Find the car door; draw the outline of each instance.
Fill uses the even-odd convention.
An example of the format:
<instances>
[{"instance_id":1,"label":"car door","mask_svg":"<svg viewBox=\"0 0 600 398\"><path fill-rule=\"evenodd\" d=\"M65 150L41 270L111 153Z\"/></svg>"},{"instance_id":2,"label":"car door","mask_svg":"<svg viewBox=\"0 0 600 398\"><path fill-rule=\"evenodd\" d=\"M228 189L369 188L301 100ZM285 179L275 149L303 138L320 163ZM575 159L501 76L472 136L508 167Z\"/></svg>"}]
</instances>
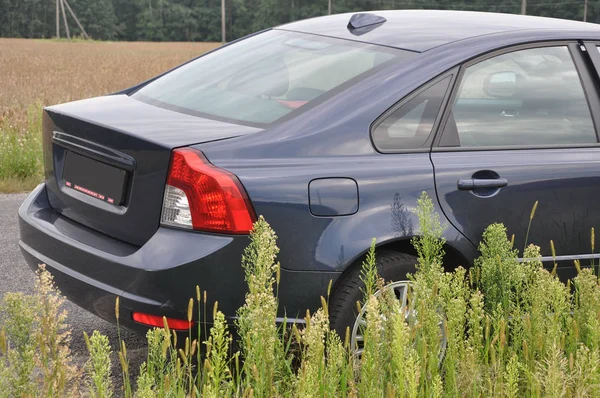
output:
<instances>
[{"instance_id":1,"label":"car door","mask_svg":"<svg viewBox=\"0 0 600 398\"><path fill-rule=\"evenodd\" d=\"M591 228L600 226L598 199L600 195L600 150L596 128L595 112L599 110L597 90L585 66L585 55L577 44L554 43L503 50L464 65L447 108L442 131L438 135L431 154L439 203L448 220L474 244L479 244L484 229L491 223L500 222L506 226L509 234L515 234L515 247L523 252L532 207L538 202L536 214L532 221L528 241L540 246L547 265L552 265L550 240L553 240L564 276L572 275L573 259L578 258L588 262L592 251L590 238Z\"/></svg>"}]
</instances>

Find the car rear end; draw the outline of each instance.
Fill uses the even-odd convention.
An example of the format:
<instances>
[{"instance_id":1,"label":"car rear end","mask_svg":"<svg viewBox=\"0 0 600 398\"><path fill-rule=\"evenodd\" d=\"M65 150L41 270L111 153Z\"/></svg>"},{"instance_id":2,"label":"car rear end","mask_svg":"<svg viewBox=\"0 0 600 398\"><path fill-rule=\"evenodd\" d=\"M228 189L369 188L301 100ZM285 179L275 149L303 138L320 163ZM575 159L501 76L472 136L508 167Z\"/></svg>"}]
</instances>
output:
<instances>
[{"instance_id":1,"label":"car rear end","mask_svg":"<svg viewBox=\"0 0 600 398\"><path fill-rule=\"evenodd\" d=\"M201 152L189 149L176 149L183 144L190 144L189 131L194 131L194 141L225 139L258 131L257 129L206 120L156 108L124 96L112 96L46 108L43 118L45 181L32 192L19 210L22 252L32 269L44 262L55 278L56 284L69 299L103 318L114 321L114 303L117 296L121 297L121 323L126 327L142 331L160 321L163 315L173 319L174 328L188 326L175 321L187 319L184 311L197 283L213 292L229 292L220 298L221 309L234 311L243 302L244 282L239 263L255 215L242 186L236 177L211 165ZM168 125L169 135L163 130Z\"/></svg>"}]
</instances>

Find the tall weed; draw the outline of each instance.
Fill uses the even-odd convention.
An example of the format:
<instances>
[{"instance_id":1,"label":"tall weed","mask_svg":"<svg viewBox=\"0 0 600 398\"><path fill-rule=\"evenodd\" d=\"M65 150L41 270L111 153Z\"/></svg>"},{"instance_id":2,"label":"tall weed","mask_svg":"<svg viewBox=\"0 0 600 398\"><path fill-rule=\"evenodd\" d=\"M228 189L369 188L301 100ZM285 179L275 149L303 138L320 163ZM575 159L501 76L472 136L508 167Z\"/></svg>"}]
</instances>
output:
<instances>
[{"instance_id":1,"label":"tall weed","mask_svg":"<svg viewBox=\"0 0 600 398\"><path fill-rule=\"evenodd\" d=\"M78 394L80 372L72 362L70 347L70 329L66 323L67 312L61 308L64 300L54 285L52 276L41 266L37 273L34 293L30 295L19 293L6 293L0 305L0 369L2 389L0 396L64 396L68 393L74 395Z\"/></svg>"},{"instance_id":2,"label":"tall weed","mask_svg":"<svg viewBox=\"0 0 600 398\"><path fill-rule=\"evenodd\" d=\"M275 244L276 235L264 218L260 217L254 226L249 246L245 250L242 260L242 265L245 271L249 291L246 296L245 304L238 312L237 325L240 337L241 354L244 361L242 383L242 389L246 394L251 392L254 396L261 397L278 395L287 389L292 379L292 375L287 371L291 368L285 363L290 360L285 357L284 343L280 337L276 322L277 312L277 300L274 294L275 275L280 264L274 263L279 250Z\"/></svg>"}]
</instances>

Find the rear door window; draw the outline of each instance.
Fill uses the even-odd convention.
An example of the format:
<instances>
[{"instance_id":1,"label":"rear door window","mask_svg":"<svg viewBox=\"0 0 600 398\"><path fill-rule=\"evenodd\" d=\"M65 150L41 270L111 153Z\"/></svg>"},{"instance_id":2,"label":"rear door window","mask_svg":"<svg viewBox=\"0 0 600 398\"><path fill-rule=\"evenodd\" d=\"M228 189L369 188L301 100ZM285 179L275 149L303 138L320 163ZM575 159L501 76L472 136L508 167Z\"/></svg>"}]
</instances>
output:
<instances>
[{"instance_id":1,"label":"rear door window","mask_svg":"<svg viewBox=\"0 0 600 398\"><path fill-rule=\"evenodd\" d=\"M591 113L580 78L568 48L564 46L527 49L499 55L468 67L464 74L444 132L443 142L451 142L462 147L544 146L590 144L596 143L597 139ZM455 139L449 139L448 135L453 135Z\"/></svg>"},{"instance_id":2,"label":"rear door window","mask_svg":"<svg viewBox=\"0 0 600 398\"><path fill-rule=\"evenodd\" d=\"M393 62L411 58L416 53L357 42L288 31L272 30L230 45L202 57L171 72L140 89L133 97L155 105L190 114L246 124L263 126L277 121L293 112L299 113L309 108L311 104L355 83L365 77L377 68Z\"/></svg>"}]
</instances>

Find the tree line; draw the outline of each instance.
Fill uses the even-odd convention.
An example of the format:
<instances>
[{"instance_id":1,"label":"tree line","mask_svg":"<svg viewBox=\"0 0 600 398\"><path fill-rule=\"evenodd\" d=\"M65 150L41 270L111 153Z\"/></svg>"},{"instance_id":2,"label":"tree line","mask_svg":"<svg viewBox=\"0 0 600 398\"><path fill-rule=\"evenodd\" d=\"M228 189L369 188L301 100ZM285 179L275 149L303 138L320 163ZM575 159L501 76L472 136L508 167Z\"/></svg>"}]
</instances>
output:
<instances>
[{"instance_id":1,"label":"tree line","mask_svg":"<svg viewBox=\"0 0 600 398\"><path fill-rule=\"evenodd\" d=\"M102 40L146 41L221 41L221 0L67 0L87 32L93 39ZM228 40L236 39L258 30L296 20L328 14L328 0L226 0L226 31ZM50 38L55 36L56 0L0 0L0 37L39 38ZM455 9L512 13L521 13L521 0L331 0L333 13L381 9ZM583 20L585 0L528 0L527 5L527 14L578 20ZM600 1L590 0L587 9L587 21L600 23ZM76 36L83 34L67 12L71 34ZM61 26L61 37L65 35L64 26Z\"/></svg>"}]
</instances>

